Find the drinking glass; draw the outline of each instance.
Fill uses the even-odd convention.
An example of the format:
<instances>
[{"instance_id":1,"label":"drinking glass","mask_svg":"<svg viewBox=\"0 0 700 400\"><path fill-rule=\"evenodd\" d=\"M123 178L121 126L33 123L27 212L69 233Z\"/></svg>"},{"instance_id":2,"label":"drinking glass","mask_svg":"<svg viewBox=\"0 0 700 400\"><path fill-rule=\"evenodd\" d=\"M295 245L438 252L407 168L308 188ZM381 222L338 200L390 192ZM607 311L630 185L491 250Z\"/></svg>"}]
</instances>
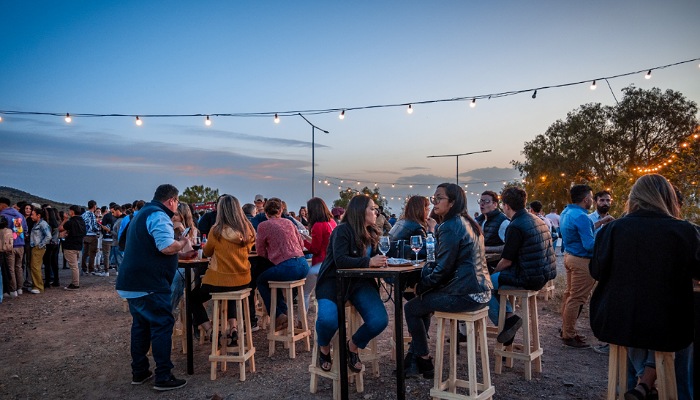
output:
<instances>
[{"instance_id":1,"label":"drinking glass","mask_svg":"<svg viewBox=\"0 0 700 400\"><path fill-rule=\"evenodd\" d=\"M415 235L410 237L410 245L412 250L416 255L416 257L414 265L417 266L418 264L418 254L422 248L423 245L422 240L422 236L418 235Z\"/></svg>"},{"instance_id":2,"label":"drinking glass","mask_svg":"<svg viewBox=\"0 0 700 400\"><path fill-rule=\"evenodd\" d=\"M382 254L382 255L386 256L386 253L389 251L390 247L390 237L388 236L380 236L379 241L379 250Z\"/></svg>"}]
</instances>

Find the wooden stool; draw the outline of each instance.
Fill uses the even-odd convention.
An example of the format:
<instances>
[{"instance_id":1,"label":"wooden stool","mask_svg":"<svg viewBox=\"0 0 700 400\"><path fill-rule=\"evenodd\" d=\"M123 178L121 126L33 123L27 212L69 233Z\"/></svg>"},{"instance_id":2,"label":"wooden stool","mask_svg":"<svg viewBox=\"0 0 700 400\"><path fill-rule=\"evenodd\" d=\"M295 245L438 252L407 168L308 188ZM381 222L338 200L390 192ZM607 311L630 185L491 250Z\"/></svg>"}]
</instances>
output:
<instances>
[{"instance_id":1,"label":"wooden stool","mask_svg":"<svg viewBox=\"0 0 700 400\"><path fill-rule=\"evenodd\" d=\"M334 400L340 399L340 380L339 373L340 369L336 349L340 349L339 337L336 332L331 342L331 354L333 358L332 366L330 371L324 371L320 366L318 362L319 354L320 349L316 340L314 342L311 358L311 364L309 365L310 379L310 393L316 393L318 389L318 376L332 379L333 395ZM348 367L348 382L351 383L354 379L357 393L364 392L364 382L363 378L365 370L365 365L363 365L362 370L356 373L352 371ZM346 306L346 321L350 321L349 310ZM314 327L314 336L318 336ZM315 325L316 318L314 318L314 326ZM314 305L317 309L317 304Z\"/></svg>"},{"instance_id":2,"label":"wooden stool","mask_svg":"<svg viewBox=\"0 0 700 400\"><path fill-rule=\"evenodd\" d=\"M258 319L258 326L262 329L267 329L270 323L270 318L265 307L264 302L258 290L256 288L255 293L255 308L256 316Z\"/></svg>"},{"instance_id":3,"label":"wooden stool","mask_svg":"<svg viewBox=\"0 0 700 400\"><path fill-rule=\"evenodd\" d=\"M379 364L380 357L378 353L378 347L376 337L370 341L365 349L359 349L359 354L364 365L370 365L372 368L372 372L375 377L380 377ZM346 305L346 315L350 313L346 319L348 322L348 339L352 333L356 332L359 327L363 324L362 318L355 308L348 302Z\"/></svg>"},{"instance_id":4,"label":"wooden stool","mask_svg":"<svg viewBox=\"0 0 700 400\"><path fill-rule=\"evenodd\" d=\"M285 348L289 346L289 357L293 359L296 357L295 342L304 339L306 351L310 351L310 336L311 332L308 327L308 322L303 300L305 279L293 281L268 281L271 293L270 328L268 333L269 347L269 356L271 357L275 351L275 342L279 341L285 343ZM288 306L288 327L284 330L276 331L276 315L277 289L284 289L286 299ZM301 328L295 328L296 323L294 314L293 293L293 288L297 288L299 297L298 311L301 322Z\"/></svg>"},{"instance_id":5,"label":"wooden stool","mask_svg":"<svg viewBox=\"0 0 700 400\"><path fill-rule=\"evenodd\" d=\"M444 399L491 399L495 392L495 388L491 382L486 327L486 320L488 316L488 306L478 311L457 313L435 312L435 317L437 321L437 337L434 385L430 392L430 397ZM466 325L467 366L468 380L457 379L457 373L458 321L464 321ZM450 321L449 375L446 381L442 382L445 335L445 321ZM477 365L476 354L477 342L480 348L483 383L477 382ZM467 396L456 393L457 387L468 388Z\"/></svg>"},{"instance_id":6,"label":"wooden stool","mask_svg":"<svg viewBox=\"0 0 700 400\"><path fill-rule=\"evenodd\" d=\"M539 292L538 297L541 297L544 301L548 301L549 299L554 298L554 294L555 288L554 280L549 280L545 285Z\"/></svg>"},{"instance_id":7,"label":"wooden stool","mask_svg":"<svg viewBox=\"0 0 700 400\"><path fill-rule=\"evenodd\" d=\"M212 352L209 358L211 365L211 380L216 380L217 365L220 361L222 371L226 371L228 362L234 362L239 363L240 371L239 377L241 381L245 381L245 365L246 361L250 360L250 372L255 373L255 362L254 358L255 350L253 343L251 326L250 311L248 304L248 299L251 290L250 288L232 292L212 293L212 299L214 306L213 316L214 315L212 339ZM227 332L228 318L228 303L229 299L235 301L236 309L236 318L237 330L239 333L238 346L234 347L221 346L218 339L220 332ZM226 343L229 339L224 335L223 339ZM229 355L228 352L234 352L238 355Z\"/></svg>"},{"instance_id":8,"label":"wooden stool","mask_svg":"<svg viewBox=\"0 0 700 400\"><path fill-rule=\"evenodd\" d=\"M128 300L124 298L122 298L122 311L125 312L129 312L129 309Z\"/></svg>"},{"instance_id":9,"label":"wooden stool","mask_svg":"<svg viewBox=\"0 0 700 400\"><path fill-rule=\"evenodd\" d=\"M607 400L624 399L624 395L627 391L627 347L610 344L608 380L608 391ZM676 381L674 360L675 354L672 352L661 352L655 351L655 358L656 370L657 376L656 385L659 395L659 399L665 399L674 400L678 399Z\"/></svg>"},{"instance_id":10,"label":"wooden stool","mask_svg":"<svg viewBox=\"0 0 700 400\"><path fill-rule=\"evenodd\" d=\"M509 297L514 298L519 298L521 305L523 324L522 330L523 334L523 341L522 352L516 352L513 345L506 347L500 343L496 343L495 354L495 373L500 374L502 370L503 360L502 358L506 358L506 367L512 367L514 359L525 360L525 376L526 380L532 380L532 363L534 360L535 366L535 372L542 372L541 358L543 351L540 345L538 323L537 300L538 291L531 291L523 289L505 289L499 288L500 302L498 332L503 330L506 318L506 303Z\"/></svg>"},{"instance_id":11,"label":"wooden stool","mask_svg":"<svg viewBox=\"0 0 700 400\"><path fill-rule=\"evenodd\" d=\"M187 343L185 327L186 323L186 318L185 301L183 296L177 306L178 312L175 323L172 336L172 345L171 350L175 350L175 343L177 342L177 338L179 337L182 350L182 354L187 354Z\"/></svg>"}]
</instances>

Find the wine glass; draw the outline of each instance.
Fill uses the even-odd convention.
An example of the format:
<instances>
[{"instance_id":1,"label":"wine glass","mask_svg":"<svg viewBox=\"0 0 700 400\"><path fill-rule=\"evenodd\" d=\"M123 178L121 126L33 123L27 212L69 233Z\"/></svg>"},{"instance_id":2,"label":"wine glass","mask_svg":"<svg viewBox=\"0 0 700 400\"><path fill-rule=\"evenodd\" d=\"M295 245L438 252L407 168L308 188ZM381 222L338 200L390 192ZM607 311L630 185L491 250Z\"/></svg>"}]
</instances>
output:
<instances>
[{"instance_id":1,"label":"wine glass","mask_svg":"<svg viewBox=\"0 0 700 400\"><path fill-rule=\"evenodd\" d=\"M417 266L418 264L418 254L422 248L423 245L422 240L422 236L418 235L415 235L410 237L410 245L412 250L416 255L416 257L414 265Z\"/></svg>"},{"instance_id":2,"label":"wine glass","mask_svg":"<svg viewBox=\"0 0 700 400\"><path fill-rule=\"evenodd\" d=\"M390 247L390 237L388 236L380 236L379 241L379 250L382 254L382 255L386 256L386 253L389 251Z\"/></svg>"}]
</instances>

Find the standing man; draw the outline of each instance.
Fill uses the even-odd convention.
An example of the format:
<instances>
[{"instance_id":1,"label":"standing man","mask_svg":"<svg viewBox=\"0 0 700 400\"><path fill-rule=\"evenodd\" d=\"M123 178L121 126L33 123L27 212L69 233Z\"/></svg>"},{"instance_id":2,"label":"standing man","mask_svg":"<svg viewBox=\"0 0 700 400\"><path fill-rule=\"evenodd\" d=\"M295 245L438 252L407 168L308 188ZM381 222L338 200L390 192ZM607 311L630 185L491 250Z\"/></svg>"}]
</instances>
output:
<instances>
[{"instance_id":1,"label":"standing man","mask_svg":"<svg viewBox=\"0 0 700 400\"><path fill-rule=\"evenodd\" d=\"M262 213L264 213L264 209L265 199L262 194L257 194L254 199L254 204L256 208L255 216L256 215Z\"/></svg>"},{"instance_id":2,"label":"standing man","mask_svg":"<svg viewBox=\"0 0 700 400\"><path fill-rule=\"evenodd\" d=\"M597 234L604 225L616 219L608 213L612 203L612 198L610 192L604 190L598 192L594 195L594 199L596 206L596 210L588 216L594 224L594 233Z\"/></svg>"},{"instance_id":3,"label":"standing man","mask_svg":"<svg viewBox=\"0 0 700 400\"><path fill-rule=\"evenodd\" d=\"M503 250L505 242L505 234L509 221L506 215L498 209L498 195L492 191L486 191L481 194L479 202L481 214L476 220L481 226L484 232L485 248L486 253L496 253L500 254ZM487 264L491 273L496 267L499 261L492 261Z\"/></svg>"},{"instance_id":4,"label":"standing man","mask_svg":"<svg viewBox=\"0 0 700 400\"><path fill-rule=\"evenodd\" d=\"M8 228L12 230L13 238L13 251L8 253L6 257L10 279L9 286L10 296L14 298L21 294L24 281L24 271L22 267L22 262L25 246L25 234L28 228L25 218L14 208L10 207L11 203L8 198L0 197L0 215L4 216L8 222Z\"/></svg>"},{"instance_id":5,"label":"standing man","mask_svg":"<svg viewBox=\"0 0 700 400\"><path fill-rule=\"evenodd\" d=\"M542 204L541 202L536 200L530 203L530 212L534 215L536 216L544 222L550 232L550 236L551 236L552 226L552 224L550 220L543 215L541 211L542 209Z\"/></svg>"},{"instance_id":6,"label":"standing man","mask_svg":"<svg viewBox=\"0 0 700 400\"><path fill-rule=\"evenodd\" d=\"M86 233L86 229L85 222L81 215L82 211L80 206L76 205L72 205L67 213L64 214L64 219L58 228L60 237L64 238L63 247L63 255L71 270L72 276L71 283L63 289L70 290L78 290L80 286L79 277L80 276L78 262L80 252L83 247L83 240Z\"/></svg>"},{"instance_id":7,"label":"standing man","mask_svg":"<svg viewBox=\"0 0 700 400\"><path fill-rule=\"evenodd\" d=\"M566 250L564 263L567 274L567 283L562 310L562 333L561 337L565 345L576 348L585 348L589 347L584 338L577 334L576 323L581 311L588 300L595 282L589 271L589 264L592 256L594 244L594 224L588 217L587 211L594 202L591 188L587 185L575 185L570 189L571 203L562 211L560 224L563 241L563 245Z\"/></svg>"},{"instance_id":8,"label":"standing man","mask_svg":"<svg viewBox=\"0 0 700 400\"><path fill-rule=\"evenodd\" d=\"M496 291L501 285L506 285L529 290L539 290L550 280L556 278L556 260L553 249L550 230L538 215L530 213L525 209L527 194L524 190L516 187L509 187L502 192L502 197L504 213L510 220L506 233L505 242L501 258L491 276L492 283ZM504 328L497 337L497 342L510 345L517 331L522 325L522 319L513 313L512 305L508 303L506 307L506 318ZM498 325L499 309L499 296L493 294L489 303L489 316L494 324Z\"/></svg>"},{"instance_id":9,"label":"standing man","mask_svg":"<svg viewBox=\"0 0 700 400\"><path fill-rule=\"evenodd\" d=\"M172 373L173 365L170 358L174 321L171 305L171 285L178 266L178 254L189 242L185 236L175 241L172 217L178 208L178 189L172 185L166 184L158 186L151 202L147 203L131 221L127 234L127 244L116 284L116 288L120 296L128 300L130 312L133 318L131 331L132 385L141 385L155 375L150 369L147 355L150 346L156 364L154 389L162 391L180 388L186 385L186 380L176 378Z\"/></svg>"},{"instance_id":10,"label":"standing man","mask_svg":"<svg viewBox=\"0 0 700 400\"><path fill-rule=\"evenodd\" d=\"M82 256L81 266L84 273L95 274L95 258L97 253L98 241L98 235L100 230L95 213L97 206L97 202L91 199L88 203L88 209L82 215L86 228L86 234L83 240L83 244L84 250Z\"/></svg>"},{"instance_id":11,"label":"standing man","mask_svg":"<svg viewBox=\"0 0 700 400\"><path fill-rule=\"evenodd\" d=\"M546 218L549 219L552 225L552 231L553 247L556 255L556 248L557 240L560 236L560 217L557 213L557 208L552 208L549 214L545 215ZM562 255L563 253L563 245L562 247Z\"/></svg>"},{"instance_id":12,"label":"standing man","mask_svg":"<svg viewBox=\"0 0 700 400\"><path fill-rule=\"evenodd\" d=\"M107 277L109 276L111 250L113 243L113 237L112 233L115 219L114 214L114 208L117 203L111 202L109 208L109 212L103 214L101 222L99 225L102 232L102 258L103 264L102 271L98 272L97 275Z\"/></svg>"},{"instance_id":13,"label":"standing man","mask_svg":"<svg viewBox=\"0 0 700 400\"><path fill-rule=\"evenodd\" d=\"M124 217L123 210L122 206L116 204L112 209L113 218L114 218L113 226L112 230L113 234L113 240L111 252L111 257L115 266L115 275L119 275L118 274L119 267L123 258L123 254L118 245L118 241L115 241L117 233L120 229L120 227Z\"/></svg>"}]
</instances>

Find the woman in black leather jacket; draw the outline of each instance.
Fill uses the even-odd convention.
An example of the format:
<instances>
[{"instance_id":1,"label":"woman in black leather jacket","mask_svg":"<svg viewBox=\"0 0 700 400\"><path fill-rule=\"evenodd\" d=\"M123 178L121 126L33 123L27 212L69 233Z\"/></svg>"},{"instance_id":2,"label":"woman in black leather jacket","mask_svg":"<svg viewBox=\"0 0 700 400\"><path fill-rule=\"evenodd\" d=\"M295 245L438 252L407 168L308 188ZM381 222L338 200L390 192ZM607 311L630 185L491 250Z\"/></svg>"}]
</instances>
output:
<instances>
[{"instance_id":1,"label":"woman in black leather jacket","mask_svg":"<svg viewBox=\"0 0 700 400\"><path fill-rule=\"evenodd\" d=\"M491 295L492 286L486 265L483 235L479 226L468 214L466 197L463 189L456 184L444 183L438 186L432 199L434 213L441 217L443 222L436 228L436 261L428 263L423 267L421 279L416 287L417 297L407 302L404 308L407 325L412 338L405 364L405 373L407 377L422 375L427 379L432 379L434 370L427 343L427 328L431 313L436 311L451 312L473 311L486 307Z\"/></svg>"}]
</instances>

